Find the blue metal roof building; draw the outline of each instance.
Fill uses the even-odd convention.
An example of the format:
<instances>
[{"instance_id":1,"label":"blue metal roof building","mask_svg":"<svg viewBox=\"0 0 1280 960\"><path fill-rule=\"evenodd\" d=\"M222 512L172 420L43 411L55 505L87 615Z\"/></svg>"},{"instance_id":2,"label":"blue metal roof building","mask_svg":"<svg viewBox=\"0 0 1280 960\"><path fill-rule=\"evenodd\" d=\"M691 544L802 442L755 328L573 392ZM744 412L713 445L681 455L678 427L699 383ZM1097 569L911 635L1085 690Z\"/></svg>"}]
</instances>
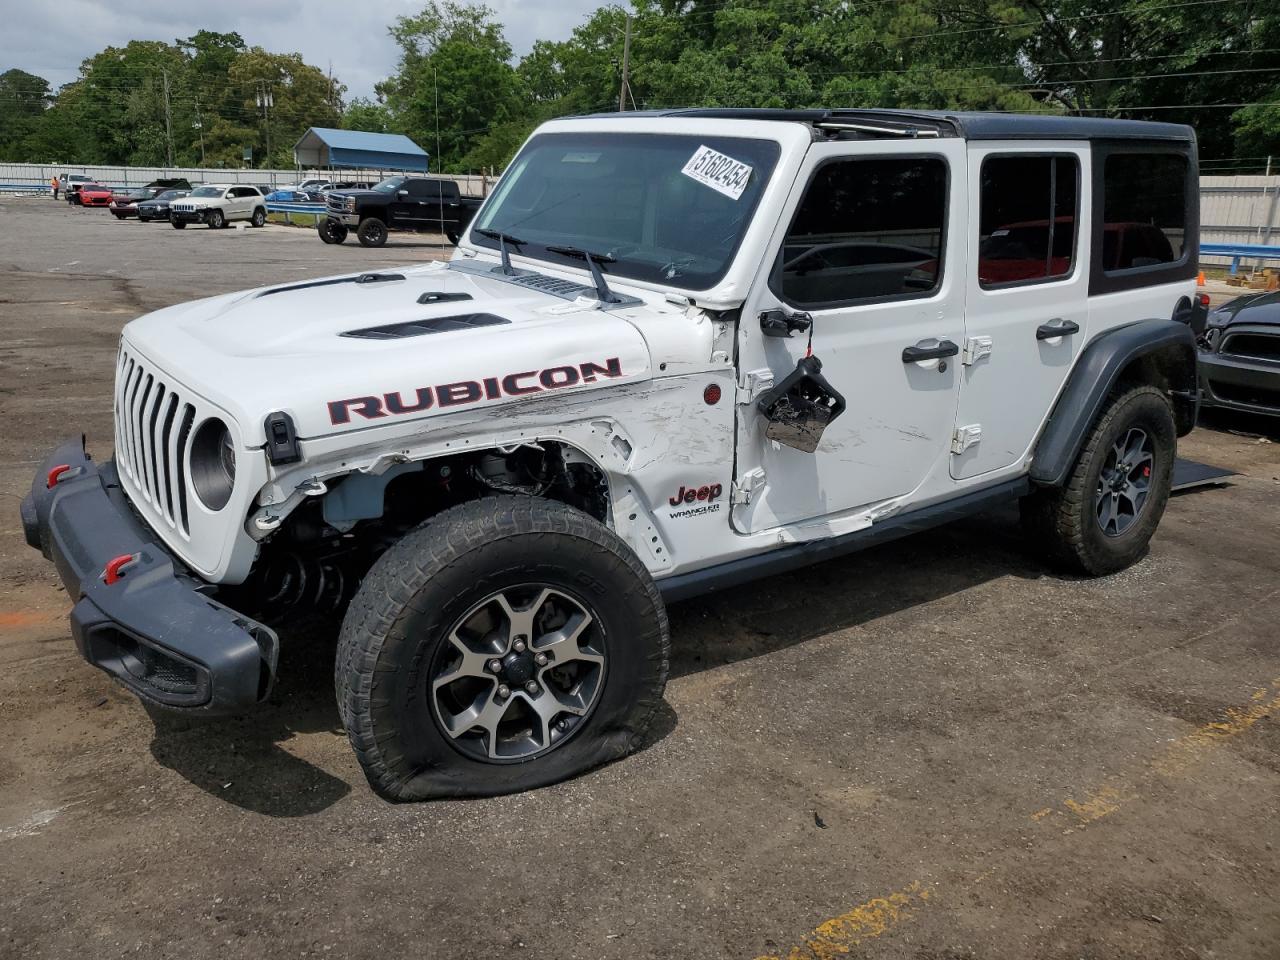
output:
<instances>
[{"instance_id":1,"label":"blue metal roof building","mask_svg":"<svg viewBox=\"0 0 1280 960\"><path fill-rule=\"evenodd\" d=\"M295 163L300 167L319 168L347 168L397 170L408 172L427 172L429 156L426 152L406 136L398 134L387 134L327 128L311 127L294 146Z\"/></svg>"}]
</instances>

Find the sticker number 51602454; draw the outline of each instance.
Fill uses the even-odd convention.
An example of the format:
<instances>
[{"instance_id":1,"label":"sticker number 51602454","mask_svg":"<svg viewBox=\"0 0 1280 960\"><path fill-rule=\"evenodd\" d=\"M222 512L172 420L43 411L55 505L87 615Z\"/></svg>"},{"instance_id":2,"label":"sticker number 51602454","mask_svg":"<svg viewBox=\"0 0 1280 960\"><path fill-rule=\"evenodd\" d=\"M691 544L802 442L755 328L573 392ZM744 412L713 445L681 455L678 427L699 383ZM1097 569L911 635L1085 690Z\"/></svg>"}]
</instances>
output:
<instances>
[{"instance_id":1,"label":"sticker number 51602454","mask_svg":"<svg viewBox=\"0 0 1280 960\"><path fill-rule=\"evenodd\" d=\"M702 144L682 169L683 174L735 200L739 199L749 183L753 168Z\"/></svg>"}]
</instances>

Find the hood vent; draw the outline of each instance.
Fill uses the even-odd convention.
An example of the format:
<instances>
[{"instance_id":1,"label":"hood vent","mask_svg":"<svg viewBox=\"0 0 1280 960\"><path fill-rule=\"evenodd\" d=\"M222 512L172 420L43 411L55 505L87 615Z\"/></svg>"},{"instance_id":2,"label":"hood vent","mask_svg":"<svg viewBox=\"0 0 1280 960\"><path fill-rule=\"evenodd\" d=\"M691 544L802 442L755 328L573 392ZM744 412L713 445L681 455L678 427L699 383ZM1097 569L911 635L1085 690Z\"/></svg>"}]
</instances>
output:
<instances>
[{"instance_id":1,"label":"hood vent","mask_svg":"<svg viewBox=\"0 0 1280 960\"><path fill-rule=\"evenodd\" d=\"M510 324L510 320L489 313L472 313L445 317L434 317L422 320L359 329L345 332L339 335L346 337L376 340L393 340L438 333L462 331L483 327Z\"/></svg>"},{"instance_id":2,"label":"hood vent","mask_svg":"<svg viewBox=\"0 0 1280 960\"><path fill-rule=\"evenodd\" d=\"M420 304L433 304L449 302L467 301L472 299L471 294L462 292L451 292L431 291L424 293L418 297L416 302Z\"/></svg>"}]
</instances>

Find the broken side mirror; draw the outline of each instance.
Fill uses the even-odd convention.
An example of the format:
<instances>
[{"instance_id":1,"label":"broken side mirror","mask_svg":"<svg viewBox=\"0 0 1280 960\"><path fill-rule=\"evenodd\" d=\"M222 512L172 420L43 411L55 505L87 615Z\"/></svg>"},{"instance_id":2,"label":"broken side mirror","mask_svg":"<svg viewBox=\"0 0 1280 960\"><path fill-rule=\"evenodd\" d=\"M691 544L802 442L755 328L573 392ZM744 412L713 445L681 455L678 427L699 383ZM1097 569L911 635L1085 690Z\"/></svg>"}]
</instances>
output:
<instances>
[{"instance_id":1,"label":"broken side mirror","mask_svg":"<svg viewBox=\"0 0 1280 960\"><path fill-rule=\"evenodd\" d=\"M810 453L815 451L827 426L845 411L846 405L845 399L821 374L822 365L818 358L810 355L799 360L795 370L758 399L757 408L767 420L766 436L770 439L803 452Z\"/></svg>"}]
</instances>

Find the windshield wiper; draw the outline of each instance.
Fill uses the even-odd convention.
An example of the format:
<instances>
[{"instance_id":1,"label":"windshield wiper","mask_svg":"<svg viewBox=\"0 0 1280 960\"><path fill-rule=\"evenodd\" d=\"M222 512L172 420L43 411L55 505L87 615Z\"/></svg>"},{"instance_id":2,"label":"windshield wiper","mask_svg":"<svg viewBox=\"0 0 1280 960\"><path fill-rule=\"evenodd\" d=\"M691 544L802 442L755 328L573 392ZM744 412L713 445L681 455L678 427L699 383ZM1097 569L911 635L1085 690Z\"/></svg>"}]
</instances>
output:
<instances>
[{"instance_id":1,"label":"windshield wiper","mask_svg":"<svg viewBox=\"0 0 1280 960\"><path fill-rule=\"evenodd\" d=\"M594 252L570 246L547 245L546 251L586 261L594 283L598 299L604 303L622 303L622 299L611 291L598 264L603 263L614 263L618 259L611 254Z\"/></svg>"},{"instance_id":2,"label":"windshield wiper","mask_svg":"<svg viewBox=\"0 0 1280 960\"><path fill-rule=\"evenodd\" d=\"M476 228L472 231L490 239L498 241L501 259L501 268L504 275L509 276L517 276L517 271L512 267L507 244L517 247L523 246L526 242L502 231L483 228Z\"/></svg>"}]
</instances>

